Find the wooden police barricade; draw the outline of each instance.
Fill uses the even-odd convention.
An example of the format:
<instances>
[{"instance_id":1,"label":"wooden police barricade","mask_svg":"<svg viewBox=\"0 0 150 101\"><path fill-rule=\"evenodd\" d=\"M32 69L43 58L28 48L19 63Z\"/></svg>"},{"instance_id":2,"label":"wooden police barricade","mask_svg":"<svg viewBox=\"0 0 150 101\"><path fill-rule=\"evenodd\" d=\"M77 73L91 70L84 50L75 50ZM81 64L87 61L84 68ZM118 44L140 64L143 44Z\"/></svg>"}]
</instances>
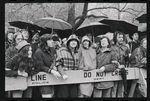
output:
<instances>
[{"instance_id":1,"label":"wooden police barricade","mask_svg":"<svg viewBox=\"0 0 150 101\"><path fill-rule=\"evenodd\" d=\"M140 68L139 71L139 79L135 80L133 80L130 91L129 92L128 98L129 97L133 97L136 87L137 83L140 84L141 84L141 89L140 87L141 91L138 91L145 97L147 97L147 81L144 79L147 78L147 70L142 68Z\"/></svg>"},{"instance_id":2,"label":"wooden police barricade","mask_svg":"<svg viewBox=\"0 0 150 101\"><path fill-rule=\"evenodd\" d=\"M5 77L5 91L18 90L24 90L28 87L27 84L27 78L20 76L16 77Z\"/></svg>"},{"instance_id":3,"label":"wooden police barricade","mask_svg":"<svg viewBox=\"0 0 150 101\"><path fill-rule=\"evenodd\" d=\"M27 86L35 86L52 85L57 85L68 84L79 83L77 84L82 83L94 82L109 81L115 81L122 80L121 76L120 75L119 69L118 69L113 72L103 72L101 73L97 71L99 70L85 71L81 70L71 71L66 71L66 76L67 74L68 78L67 80L64 80L61 78L56 79L52 74L48 74L48 73L41 72L33 76L28 77L27 80ZM127 78L128 80L133 79L139 79L139 69L137 68L126 68L127 74ZM10 88L14 85L17 85L17 83L20 83L20 85L24 85L22 84L26 82L24 82L20 80L21 78L17 80L19 81L13 82L9 85L6 86L5 90L8 90L7 87L9 88L10 86ZM5 81L10 81L14 79L12 78L7 78L5 79L10 79ZM10 90L19 90L16 88L9 89Z\"/></svg>"}]
</instances>

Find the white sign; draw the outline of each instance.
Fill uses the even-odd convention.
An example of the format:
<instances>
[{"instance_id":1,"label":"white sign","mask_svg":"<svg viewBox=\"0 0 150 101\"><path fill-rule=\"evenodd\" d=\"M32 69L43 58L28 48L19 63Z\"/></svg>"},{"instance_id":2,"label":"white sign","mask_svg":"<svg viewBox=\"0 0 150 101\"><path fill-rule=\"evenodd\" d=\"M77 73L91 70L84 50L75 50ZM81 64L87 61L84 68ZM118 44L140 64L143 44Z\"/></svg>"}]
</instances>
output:
<instances>
[{"instance_id":1,"label":"white sign","mask_svg":"<svg viewBox=\"0 0 150 101\"><path fill-rule=\"evenodd\" d=\"M52 74L44 73L46 72L41 72L33 76L27 77L29 78L19 77L16 78L12 77L5 77L5 91L14 90L19 90L24 89L28 86L34 86L51 85L55 85L70 84L77 83L75 84L84 83L93 82L110 81L115 81L122 80L121 75L120 77L120 72L117 68L117 70L113 72L103 72L101 73L97 71L99 70L85 71L80 70L70 71L66 71L66 76L67 74L68 78L67 80L63 80L62 78L56 79ZM139 68L126 68L127 74L127 78L128 80L135 79L139 79ZM147 77L146 75L143 77Z\"/></svg>"}]
</instances>

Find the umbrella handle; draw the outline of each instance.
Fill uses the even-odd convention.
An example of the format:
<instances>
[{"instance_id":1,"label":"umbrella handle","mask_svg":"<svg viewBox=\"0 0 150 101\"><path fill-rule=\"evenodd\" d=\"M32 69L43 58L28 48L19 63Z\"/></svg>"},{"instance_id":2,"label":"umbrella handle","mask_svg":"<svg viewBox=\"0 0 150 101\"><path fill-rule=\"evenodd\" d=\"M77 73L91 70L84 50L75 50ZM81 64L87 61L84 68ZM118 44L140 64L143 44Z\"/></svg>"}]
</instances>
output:
<instances>
[{"instance_id":1,"label":"umbrella handle","mask_svg":"<svg viewBox=\"0 0 150 101\"><path fill-rule=\"evenodd\" d=\"M92 25L92 32L93 38L93 42L95 42L94 36L93 27Z\"/></svg>"}]
</instances>

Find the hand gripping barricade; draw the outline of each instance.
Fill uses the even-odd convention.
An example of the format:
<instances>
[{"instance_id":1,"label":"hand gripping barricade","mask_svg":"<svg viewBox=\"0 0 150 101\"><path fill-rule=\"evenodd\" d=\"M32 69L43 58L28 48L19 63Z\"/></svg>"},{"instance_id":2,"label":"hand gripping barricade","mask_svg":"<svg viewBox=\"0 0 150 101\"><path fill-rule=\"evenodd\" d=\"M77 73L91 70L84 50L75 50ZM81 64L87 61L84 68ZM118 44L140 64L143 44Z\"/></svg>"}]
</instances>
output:
<instances>
[{"instance_id":1,"label":"hand gripping barricade","mask_svg":"<svg viewBox=\"0 0 150 101\"><path fill-rule=\"evenodd\" d=\"M88 71L77 70L75 71L66 71L66 76L67 74L68 78L69 79L65 80L61 78L57 79L51 74L45 73L46 72L41 72L33 76L31 76L27 78L19 76L17 77L5 77L5 91L20 90L24 90L29 86L35 86L52 85L70 84L79 83L95 82L110 81L115 81L122 80L120 71L118 69L113 72L101 72L103 73L98 72L98 70L94 69L96 70ZM143 91L147 94L146 89L147 91L147 84L145 78L147 78L147 71L143 69L135 68L125 68L126 70L127 80L133 80L133 81L128 97L132 97L135 89L136 84L139 83L144 85Z\"/></svg>"}]
</instances>

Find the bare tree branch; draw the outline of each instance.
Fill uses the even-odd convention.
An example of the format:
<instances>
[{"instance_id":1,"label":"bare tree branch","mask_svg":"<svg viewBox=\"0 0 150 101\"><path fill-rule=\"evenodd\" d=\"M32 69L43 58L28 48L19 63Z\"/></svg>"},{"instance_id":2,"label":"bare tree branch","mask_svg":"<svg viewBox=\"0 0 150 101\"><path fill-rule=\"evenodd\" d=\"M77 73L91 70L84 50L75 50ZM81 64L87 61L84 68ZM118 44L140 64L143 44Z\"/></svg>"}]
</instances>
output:
<instances>
[{"instance_id":1,"label":"bare tree branch","mask_svg":"<svg viewBox=\"0 0 150 101\"><path fill-rule=\"evenodd\" d=\"M119 11L122 12L122 10L127 6L127 2L121 10Z\"/></svg>"},{"instance_id":2,"label":"bare tree branch","mask_svg":"<svg viewBox=\"0 0 150 101\"><path fill-rule=\"evenodd\" d=\"M105 16L97 16L92 14L85 17L88 18L93 17L96 18L109 18Z\"/></svg>"},{"instance_id":3,"label":"bare tree branch","mask_svg":"<svg viewBox=\"0 0 150 101\"><path fill-rule=\"evenodd\" d=\"M28 5L31 5L31 3L27 3L23 5L13 12L15 13L24 7Z\"/></svg>"},{"instance_id":4,"label":"bare tree branch","mask_svg":"<svg viewBox=\"0 0 150 101\"><path fill-rule=\"evenodd\" d=\"M50 17L51 17L53 16L49 13L47 11L44 5L42 3L41 6L46 14Z\"/></svg>"},{"instance_id":5,"label":"bare tree branch","mask_svg":"<svg viewBox=\"0 0 150 101\"><path fill-rule=\"evenodd\" d=\"M130 11L130 10L134 12L142 12L144 11L139 11L132 8L128 8L122 11Z\"/></svg>"},{"instance_id":6,"label":"bare tree branch","mask_svg":"<svg viewBox=\"0 0 150 101\"><path fill-rule=\"evenodd\" d=\"M86 11L88 12L93 10L104 9L115 9L119 11L121 10L116 7L99 7L97 8L93 8Z\"/></svg>"}]
</instances>

